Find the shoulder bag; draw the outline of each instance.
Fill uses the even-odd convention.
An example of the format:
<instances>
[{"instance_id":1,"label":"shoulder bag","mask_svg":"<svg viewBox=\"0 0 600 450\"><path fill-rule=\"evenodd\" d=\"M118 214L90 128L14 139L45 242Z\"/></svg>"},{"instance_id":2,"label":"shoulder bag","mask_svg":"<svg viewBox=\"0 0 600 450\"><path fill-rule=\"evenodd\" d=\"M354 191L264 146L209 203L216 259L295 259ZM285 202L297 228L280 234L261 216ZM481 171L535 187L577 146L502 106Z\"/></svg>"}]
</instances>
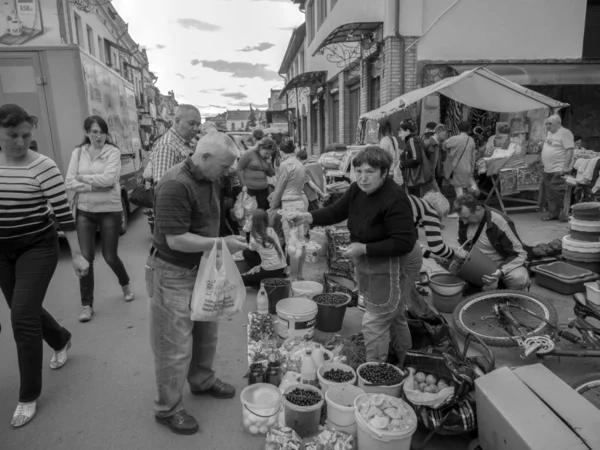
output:
<instances>
[{"instance_id":1,"label":"shoulder bag","mask_svg":"<svg viewBox=\"0 0 600 450\"><path fill-rule=\"evenodd\" d=\"M129 197L129 201L134 205L151 209L154 207L154 179L150 183L150 187L146 187L145 183L145 179L153 178L152 172L153 168L152 157L151 157L143 174L141 183L136 186Z\"/></svg>"},{"instance_id":2,"label":"shoulder bag","mask_svg":"<svg viewBox=\"0 0 600 450\"><path fill-rule=\"evenodd\" d=\"M77 209L79 196L79 192L75 192L73 196L69 202L69 206L71 210L73 218L75 218L74 219L76 223L77 215ZM77 175L79 172L80 156L81 158L82 147L79 147L78 151L77 152Z\"/></svg>"}]
</instances>

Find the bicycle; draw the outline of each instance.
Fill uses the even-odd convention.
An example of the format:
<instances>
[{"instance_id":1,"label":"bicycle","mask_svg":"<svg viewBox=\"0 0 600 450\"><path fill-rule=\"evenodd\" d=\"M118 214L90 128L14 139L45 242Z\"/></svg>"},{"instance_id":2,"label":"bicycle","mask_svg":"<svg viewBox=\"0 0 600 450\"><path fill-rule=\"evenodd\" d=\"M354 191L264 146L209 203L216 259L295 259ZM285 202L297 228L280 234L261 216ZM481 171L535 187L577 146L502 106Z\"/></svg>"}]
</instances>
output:
<instances>
[{"instance_id":1,"label":"bicycle","mask_svg":"<svg viewBox=\"0 0 600 450\"><path fill-rule=\"evenodd\" d=\"M588 321L588 317L600 321L600 308L588 302L584 294L574 294L574 309L575 317L566 324L559 325L557 312L553 305L543 297L530 292L506 290L496 290L479 293L466 298L456 306L453 317L455 327L460 334L465 335L473 334L490 346L503 347L520 347L522 359L534 354L541 359L548 356L583 357L600 357L600 329ZM593 373L577 379L568 384L600 409L600 373ZM566 348L561 344L561 339L575 345L575 348ZM578 334L569 331L574 329Z\"/></svg>"}]
</instances>

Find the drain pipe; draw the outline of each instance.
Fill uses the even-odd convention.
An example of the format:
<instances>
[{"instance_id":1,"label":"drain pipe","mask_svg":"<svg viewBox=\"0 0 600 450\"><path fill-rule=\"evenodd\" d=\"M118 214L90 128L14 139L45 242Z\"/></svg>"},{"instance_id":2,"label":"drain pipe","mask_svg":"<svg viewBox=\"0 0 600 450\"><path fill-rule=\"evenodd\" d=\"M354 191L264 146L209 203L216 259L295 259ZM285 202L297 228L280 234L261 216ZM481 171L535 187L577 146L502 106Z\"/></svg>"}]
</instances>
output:
<instances>
[{"instance_id":1,"label":"drain pipe","mask_svg":"<svg viewBox=\"0 0 600 450\"><path fill-rule=\"evenodd\" d=\"M394 9L395 26L394 31L396 37L400 42L400 46L401 76L401 80L400 93L402 96L405 92L405 40L401 35L399 30L400 28L400 0L393 0L395 8Z\"/></svg>"}]
</instances>

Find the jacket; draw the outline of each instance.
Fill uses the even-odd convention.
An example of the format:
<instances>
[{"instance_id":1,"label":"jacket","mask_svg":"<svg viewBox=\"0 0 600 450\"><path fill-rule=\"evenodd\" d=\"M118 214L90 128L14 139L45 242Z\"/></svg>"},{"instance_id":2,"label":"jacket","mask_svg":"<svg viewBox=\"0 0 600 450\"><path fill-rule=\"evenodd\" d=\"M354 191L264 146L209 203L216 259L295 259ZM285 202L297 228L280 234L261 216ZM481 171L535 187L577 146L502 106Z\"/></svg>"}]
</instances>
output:
<instances>
[{"instance_id":1,"label":"jacket","mask_svg":"<svg viewBox=\"0 0 600 450\"><path fill-rule=\"evenodd\" d=\"M483 219L486 223L484 231L496 251L505 259L504 266L522 255L515 249L511 238L502 230L498 226L492 219L492 213L497 214L506 222L518 240L521 241L516 230L514 223L510 218L501 212L493 208L484 207L486 211ZM459 221L458 238L458 242L461 246L468 240L467 236L468 224Z\"/></svg>"}]
</instances>

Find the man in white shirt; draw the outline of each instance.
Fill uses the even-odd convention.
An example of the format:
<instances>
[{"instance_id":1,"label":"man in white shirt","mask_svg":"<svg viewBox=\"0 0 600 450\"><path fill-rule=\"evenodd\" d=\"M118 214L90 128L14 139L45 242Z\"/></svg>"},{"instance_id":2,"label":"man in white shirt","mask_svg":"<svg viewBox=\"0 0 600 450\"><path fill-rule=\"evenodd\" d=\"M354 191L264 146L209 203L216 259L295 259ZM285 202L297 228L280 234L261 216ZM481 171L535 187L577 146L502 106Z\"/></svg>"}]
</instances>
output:
<instances>
[{"instance_id":1,"label":"man in white shirt","mask_svg":"<svg viewBox=\"0 0 600 450\"><path fill-rule=\"evenodd\" d=\"M543 185L545 193L547 205L548 215L542 219L543 221L555 220L567 221L569 219L562 213L566 184L563 176L570 172L574 149L574 137L572 132L561 126L561 118L557 115L552 115L546 119L545 126L548 132L541 155L542 162L544 167L544 176Z\"/></svg>"}]
</instances>

